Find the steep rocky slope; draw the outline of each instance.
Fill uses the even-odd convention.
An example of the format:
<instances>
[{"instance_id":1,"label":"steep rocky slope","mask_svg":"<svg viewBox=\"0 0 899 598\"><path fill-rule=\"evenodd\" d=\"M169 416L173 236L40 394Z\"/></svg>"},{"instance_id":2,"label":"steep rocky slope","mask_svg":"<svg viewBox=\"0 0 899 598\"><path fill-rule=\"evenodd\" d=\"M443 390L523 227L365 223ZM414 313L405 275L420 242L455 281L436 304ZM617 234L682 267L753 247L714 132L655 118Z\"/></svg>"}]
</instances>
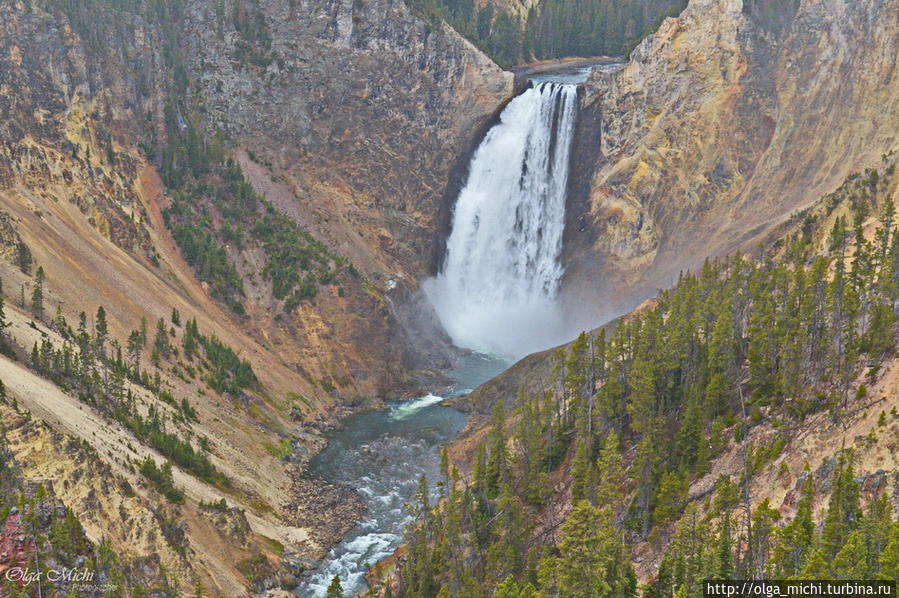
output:
<instances>
[{"instance_id":1,"label":"steep rocky slope","mask_svg":"<svg viewBox=\"0 0 899 598\"><path fill-rule=\"evenodd\" d=\"M165 118L198 119L202 131L223 131L233 145L247 147L244 163L251 181L281 211L353 263L364 277L344 282L345 297L334 292L304 304L287 324L274 319L270 283L260 275L258 250L230 247L227 252L249 284L251 320L239 324L274 343L309 380L325 380L346 396L379 394L404 383L402 371L428 363L409 363L408 339L390 307L403 301L433 262L431 240L437 236L447 182L458 156L466 152L486 120L511 92L512 79L450 29L425 24L398 2L239 2L176 2L165 15L126 6L103 11L103 2L80 4L74 10L56 2L5 5L3 11L4 126L0 178L3 189L77 185L70 197L99 232L121 247L153 259L155 249L145 228L162 225L158 214L169 204L143 160L160 167L164 149L153 140L165 139ZM179 39L184 60L172 59L171 39ZM251 35L239 23L250 21L259 25ZM138 194L154 202L141 207Z\"/></svg>"},{"instance_id":2,"label":"steep rocky slope","mask_svg":"<svg viewBox=\"0 0 899 598\"><path fill-rule=\"evenodd\" d=\"M678 270L697 266L705 257L755 245L770 228L835 187L851 172L875 165L899 141L899 83L897 69L899 3L894 0L776 2L772 0L693 0L678 18L667 19L657 32L638 45L624 69L611 73L595 72L586 86L584 120L594 119L600 138L597 156L587 151L577 169L593 179L588 191L574 196L566 246L568 300L575 309L590 304L585 323L618 315L672 281Z\"/></svg>"},{"instance_id":3,"label":"steep rocky slope","mask_svg":"<svg viewBox=\"0 0 899 598\"><path fill-rule=\"evenodd\" d=\"M290 583L309 557L316 558L352 524L356 502L351 494L297 477L306 459L323 445L322 432L343 412L419 380L409 370L434 363L412 347L400 307L414 293L415 281L430 269L450 173L496 108L511 92L512 80L452 30L423 23L398 2L194 1L165 3L44 1L4 3L0 10L0 266L9 325L1 337L18 360L0 357L0 378L20 413L3 407L3 428L31 415L51 427L11 438L26 479L50 479L64 503L77 512L92 539L107 537L122 552L157 552L185 590L197 579L217 594L239 596L249 588ZM245 314L228 309L186 261L162 216L175 199L158 174L166 169L166 137L171 119L185 135L200 131L204 145L225 139L249 181L272 206L354 265L291 311L274 298L263 246L235 243L223 248L243 280ZM203 481L187 462L173 466L173 482L186 504L168 500L177 495L141 473L144 459L177 461L165 443L143 433L140 424L161 415L163 429L206 457L223 478ZM214 361L230 354L252 369L252 383L217 382ZM186 322L196 323L206 347L190 351ZM82 355L83 371L71 375L61 355ZM137 405L133 413L108 408L125 395ZM75 440L89 443L96 450L89 459L74 450ZM323 516L316 505L323 501L344 506ZM149 322L151 341L130 342ZM200 506L225 498L227 513ZM167 520L176 522L179 534L163 538ZM109 330L102 333L97 312L102 305ZM158 516L147 506L155 502L168 506ZM210 209L209 219L221 224L222 213ZM84 335L74 331L84 311ZM31 299L40 286L40 309ZM128 512L136 522L119 524Z\"/></svg>"},{"instance_id":4,"label":"steep rocky slope","mask_svg":"<svg viewBox=\"0 0 899 598\"><path fill-rule=\"evenodd\" d=\"M431 25L414 16L401 2L336 0L305 2L266 1L258 3L272 41L271 56L277 56L265 68L241 65L232 59L242 39L226 22L220 33L215 30L214 4L193 2L188 22L191 68L209 107L210 126L222 127L278 174L295 197L288 199L302 224L383 283L394 278L412 285L430 268L443 191L457 158L474 142L483 123L512 92L511 77L444 25Z\"/></svg>"}]
</instances>

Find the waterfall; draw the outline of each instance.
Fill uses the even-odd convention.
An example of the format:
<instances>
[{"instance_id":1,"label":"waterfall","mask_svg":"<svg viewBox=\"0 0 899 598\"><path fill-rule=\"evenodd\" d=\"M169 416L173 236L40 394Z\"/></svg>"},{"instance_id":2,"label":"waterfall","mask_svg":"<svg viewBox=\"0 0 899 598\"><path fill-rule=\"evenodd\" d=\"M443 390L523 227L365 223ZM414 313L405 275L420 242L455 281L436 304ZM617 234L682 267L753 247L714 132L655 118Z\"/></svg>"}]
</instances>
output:
<instances>
[{"instance_id":1,"label":"waterfall","mask_svg":"<svg viewBox=\"0 0 899 598\"><path fill-rule=\"evenodd\" d=\"M423 282L423 288L455 345L509 358L517 358L564 341L562 315L556 301L563 269L560 263L564 225L570 149L577 112L577 86L547 82L535 85L511 101L501 114L500 122L489 131L471 159L468 179L455 204L451 233L447 240L445 261L436 277Z\"/></svg>"}]
</instances>

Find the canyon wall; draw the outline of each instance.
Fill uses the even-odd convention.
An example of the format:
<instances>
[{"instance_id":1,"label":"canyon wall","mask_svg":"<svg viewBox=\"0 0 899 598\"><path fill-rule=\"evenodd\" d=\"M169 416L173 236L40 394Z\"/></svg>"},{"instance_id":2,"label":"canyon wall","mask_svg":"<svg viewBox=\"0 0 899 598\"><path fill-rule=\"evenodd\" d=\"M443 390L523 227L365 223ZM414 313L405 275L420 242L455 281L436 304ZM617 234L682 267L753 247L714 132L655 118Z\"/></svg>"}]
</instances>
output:
<instances>
[{"instance_id":1,"label":"canyon wall","mask_svg":"<svg viewBox=\"0 0 899 598\"><path fill-rule=\"evenodd\" d=\"M573 197L566 242L566 298L572 310L580 312L579 327L586 327L622 313L673 281L681 269L697 267L705 257L754 247L772 228L835 187L850 173L879 163L882 154L897 147L899 140L899 28L899 2L892 0L830 0L797 2L774 0L693 0L679 17L666 19L657 32L640 43L621 71L593 73L585 88L584 112L599 120L598 157L574 165L579 172L593 172L589 192Z\"/></svg>"},{"instance_id":2,"label":"canyon wall","mask_svg":"<svg viewBox=\"0 0 899 598\"><path fill-rule=\"evenodd\" d=\"M379 282L395 279L413 284L430 267L441 200L455 159L466 151L487 119L512 93L512 78L446 25L426 22L415 16L402 2L386 0L316 0L308 2L269 0L259 3L272 40L270 63L264 68L233 61L242 37L226 26L217 33L214 2L193 2L189 23L192 69L209 107L209 126L223 128L282 178L294 197L287 199L303 224L337 251L353 259Z\"/></svg>"},{"instance_id":3,"label":"canyon wall","mask_svg":"<svg viewBox=\"0 0 899 598\"><path fill-rule=\"evenodd\" d=\"M150 228L161 227L160 212L169 204L152 172L163 157L150 132L163 136L167 106L181 114L200 113L207 135L222 134L236 149L248 180L279 210L356 267L361 276L342 285L345 289L303 303L289 318L277 318L270 283L260 276L259 251L227 246L228 255L247 282L249 320L232 321L233 326L266 339L303 377L336 386L342 396L371 396L416 383L404 372L433 364L409 347L415 334L398 322L392 305L405 303L432 264L446 187L457 156L466 153L495 109L512 94L512 79L449 27L420 20L401 2L378 1L288 0L209 2L199 0L173 4L164 15L145 8L86 3L74 9L56 1L6 4L2 12L3 119L0 131L0 180L12 203L36 188L77 205L89 223L114 244L152 262L159 259ZM153 197L154 205L141 205L138 196ZM255 23L252 36L240 22ZM176 51L186 57L182 63L171 58ZM167 44L179 39L177 51Z\"/></svg>"},{"instance_id":4,"label":"canyon wall","mask_svg":"<svg viewBox=\"0 0 899 598\"><path fill-rule=\"evenodd\" d=\"M39 443L17 438L16 453L27 474L64 485L107 467L109 484L92 481L59 495L79 515L92 540L108 539L121 553L155 550L188 591L197 579L216 594L242 596L247 588L286 584L353 524L353 499L296 477L307 459L323 445L323 433L348 407L359 408L397 388L415 388L415 352L395 308L427 272L450 171L512 89L512 80L451 29L421 21L400 2L311 0L142 2L33 0L2 3L0 14L0 268L16 362L0 356L9 414L29 412L52 429ZM274 206L355 267L289 313L272 296L272 282L261 274L266 256L258 245L222 247L244 281L246 314L236 313L214 298L186 262L163 220L173 198L159 176L167 118L190 119L199 114L206 143L224 138L252 184ZM85 312L85 333L93 335L100 305L108 318L108 355L132 365L128 336L148 321L150 341L136 351L149 382L138 377L122 381L142 417L160 413L169 433L182 438L229 480L227 490L198 479L188 467L174 466L174 483L186 496L186 506L158 509L133 526L111 525L123 504L168 505L156 487L137 470L142 458L164 463L165 456L71 386L42 379L28 352L35 343L71 348L80 312ZM257 381L236 390L215 389L204 361L187 353L184 322L193 318L206 339L215 338L251 366ZM43 314L35 314L31 304L39 266L43 275ZM97 449L88 468L68 447L83 442ZM155 323L163 325L156 335L168 355L153 355ZM222 513L201 505L225 498L228 508ZM63 473L45 465L68 454ZM256 38L247 42L246 22L255 23ZM83 500L79 493L102 494L102 500ZM208 218L221 223L222 214L212 210Z\"/></svg>"}]
</instances>

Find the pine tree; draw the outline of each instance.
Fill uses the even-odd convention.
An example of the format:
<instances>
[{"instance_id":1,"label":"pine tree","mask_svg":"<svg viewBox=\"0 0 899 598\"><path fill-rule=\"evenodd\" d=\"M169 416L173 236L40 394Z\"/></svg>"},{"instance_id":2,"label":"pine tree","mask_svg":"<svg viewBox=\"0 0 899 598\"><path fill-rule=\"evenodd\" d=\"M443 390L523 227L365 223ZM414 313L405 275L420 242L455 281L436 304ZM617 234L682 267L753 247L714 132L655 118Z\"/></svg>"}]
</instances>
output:
<instances>
[{"instance_id":1,"label":"pine tree","mask_svg":"<svg viewBox=\"0 0 899 598\"><path fill-rule=\"evenodd\" d=\"M874 578L879 568L879 558L889 542L891 529L893 528L893 505L886 493L881 493L877 498L869 502L867 511L860 521L859 528L868 557L866 578Z\"/></svg>"},{"instance_id":2,"label":"pine tree","mask_svg":"<svg viewBox=\"0 0 899 598\"><path fill-rule=\"evenodd\" d=\"M506 477L508 470L507 459L506 438L504 430L505 412L503 403L499 401L494 406L491 418L491 428L488 439L489 449L485 473L486 490L488 497L494 498L498 495L501 481Z\"/></svg>"},{"instance_id":3,"label":"pine tree","mask_svg":"<svg viewBox=\"0 0 899 598\"><path fill-rule=\"evenodd\" d=\"M832 578L824 552L820 547L811 553L798 578L800 580L831 580Z\"/></svg>"},{"instance_id":4,"label":"pine tree","mask_svg":"<svg viewBox=\"0 0 899 598\"><path fill-rule=\"evenodd\" d=\"M580 404L590 391L587 387L588 377L588 340L585 333L581 332L571 347L565 361L565 395L567 401L573 401L573 411L581 416Z\"/></svg>"},{"instance_id":5,"label":"pine tree","mask_svg":"<svg viewBox=\"0 0 899 598\"><path fill-rule=\"evenodd\" d=\"M186 321L185 331L182 337L182 344L184 349L184 353L188 360L192 360L198 348L198 340L200 336L195 317L193 319Z\"/></svg>"},{"instance_id":6,"label":"pine tree","mask_svg":"<svg viewBox=\"0 0 899 598\"><path fill-rule=\"evenodd\" d=\"M858 523L860 515L858 483L854 479L851 454L845 450L840 452L837 462L837 467L834 473L834 488L829 502L822 533L822 545L825 555L829 559L834 558Z\"/></svg>"},{"instance_id":7,"label":"pine tree","mask_svg":"<svg viewBox=\"0 0 899 598\"><path fill-rule=\"evenodd\" d=\"M560 556L556 565L556 577L558 581L560 598L587 598L606 595L612 586L606 576L613 567L617 546L617 541L609 507L598 508L585 501L577 502L561 527L559 545Z\"/></svg>"},{"instance_id":8,"label":"pine tree","mask_svg":"<svg viewBox=\"0 0 899 598\"><path fill-rule=\"evenodd\" d=\"M639 442L634 463L634 467L637 486L636 507L641 520L640 535L644 538L648 535L652 521L652 500L655 493L655 487L658 465L658 454L653 444L651 434L645 434ZM667 516L672 511L666 510L658 514ZM671 504L666 504L662 510L669 508ZM665 498L670 497L667 491Z\"/></svg>"},{"instance_id":9,"label":"pine tree","mask_svg":"<svg viewBox=\"0 0 899 598\"><path fill-rule=\"evenodd\" d=\"M343 598L344 592L339 576L335 575L332 579L326 591L326 598Z\"/></svg>"},{"instance_id":10,"label":"pine tree","mask_svg":"<svg viewBox=\"0 0 899 598\"><path fill-rule=\"evenodd\" d=\"M165 321L161 318L157 321L156 332L154 342L154 350L163 358L168 358L170 351L170 345L168 335L166 328Z\"/></svg>"},{"instance_id":11,"label":"pine tree","mask_svg":"<svg viewBox=\"0 0 899 598\"><path fill-rule=\"evenodd\" d=\"M662 475L657 487L655 499L655 508L653 512L653 523L663 525L672 521L680 514L687 492L687 481L675 472L666 472Z\"/></svg>"},{"instance_id":12,"label":"pine tree","mask_svg":"<svg viewBox=\"0 0 899 598\"><path fill-rule=\"evenodd\" d=\"M5 301L2 292L2 281L0 281L0 352L9 356L14 355L7 333L7 329L13 324L7 319L5 312Z\"/></svg>"},{"instance_id":13,"label":"pine tree","mask_svg":"<svg viewBox=\"0 0 899 598\"><path fill-rule=\"evenodd\" d=\"M680 464L684 471L692 471L697 464L704 467L704 463L699 463L699 458L704 452L704 439L701 408L698 398L690 398L687 403L676 441L677 451Z\"/></svg>"},{"instance_id":14,"label":"pine tree","mask_svg":"<svg viewBox=\"0 0 899 598\"><path fill-rule=\"evenodd\" d=\"M725 513L722 518L718 535L718 545L716 555L716 579L727 580L732 579L734 574L733 541L731 529L730 513Z\"/></svg>"},{"instance_id":15,"label":"pine tree","mask_svg":"<svg viewBox=\"0 0 899 598\"><path fill-rule=\"evenodd\" d=\"M715 552L710 545L709 538L713 536L707 521L699 516L696 505L691 504L687 508L676 529L659 569L658 581L655 585L653 595L662 598L671 598L681 585L685 587L689 596L701 593L700 584L703 579L713 578L715 565L714 560Z\"/></svg>"},{"instance_id":16,"label":"pine tree","mask_svg":"<svg viewBox=\"0 0 899 598\"><path fill-rule=\"evenodd\" d=\"M887 196L882 207L880 217L881 226L877 230L875 241L876 253L878 289L881 295L889 296L890 277L892 273L890 269L891 263L890 254L895 235L894 233L895 207L892 197Z\"/></svg>"},{"instance_id":17,"label":"pine tree","mask_svg":"<svg viewBox=\"0 0 899 598\"><path fill-rule=\"evenodd\" d=\"M483 443L478 445L476 452L472 469L472 477L476 486L483 491L485 491L487 485L486 480L486 448Z\"/></svg>"},{"instance_id":18,"label":"pine tree","mask_svg":"<svg viewBox=\"0 0 899 598\"><path fill-rule=\"evenodd\" d=\"M599 480L597 489L596 504L601 507L605 505L609 505L615 515L623 509L625 477L623 462L620 451L618 437L613 429L607 435L604 441L597 460L597 467Z\"/></svg>"},{"instance_id":19,"label":"pine tree","mask_svg":"<svg viewBox=\"0 0 899 598\"><path fill-rule=\"evenodd\" d=\"M148 336L148 326L147 321L145 316L142 316L140 322L140 336L142 345L145 349ZM196 323L195 318L193 323L197 324Z\"/></svg>"},{"instance_id":20,"label":"pine tree","mask_svg":"<svg viewBox=\"0 0 899 598\"><path fill-rule=\"evenodd\" d=\"M750 315L748 331L748 349L750 380L753 402L766 404L780 391L776 383L778 379L776 362L778 341L776 334L776 311L775 298L778 289L773 276L769 275L769 268L756 268L749 283L752 297L752 310Z\"/></svg>"},{"instance_id":21,"label":"pine tree","mask_svg":"<svg viewBox=\"0 0 899 598\"><path fill-rule=\"evenodd\" d=\"M571 468L572 484L571 488L572 494L572 501L588 500L592 503L594 501L595 479L595 471L589 448L589 441L580 434L576 440L575 454L572 460Z\"/></svg>"},{"instance_id":22,"label":"pine tree","mask_svg":"<svg viewBox=\"0 0 899 598\"><path fill-rule=\"evenodd\" d=\"M779 511L770 507L768 499L765 499L756 509L752 519L752 533L745 559L744 571L748 573L749 577L756 579L764 578L771 550L770 545L775 528L775 523L780 517Z\"/></svg>"},{"instance_id":23,"label":"pine tree","mask_svg":"<svg viewBox=\"0 0 899 598\"><path fill-rule=\"evenodd\" d=\"M799 575L812 550L813 546L815 527L812 517L812 511L815 495L813 477L810 470L807 466L804 472L805 480L803 484L802 495L798 504L796 514L793 520L779 531L774 551L772 567L777 578L791 578Z\"/></svg>"},{"instance_id":24,"label":"pine tree","mask_svg":"<svg viewBox=\"0 0 899 598\"><path fill-rule=\"evenodd\" d=\"M33 315L39 320L43 320L44 288L45 274L42 266L39 266L36 272L34 285L31 298L31 310Z\"/></svg>"},{"instance_id":25,"label":"pine tree","mask_svg":"<svg viewBox=\"0 0 899 598\"><path fill-rule=\"evenodd\" d=\"M130 333L127 343L127 353L133 374L136 378L140 378L140 368L141 346L140 335L138 331L135 330Z\"/></svg>"},{"instance_id":26,"label":"pine tree","mask_svg":"<svg viewBox=\"0 0 899 598\"><path fill-rule=\"evenodd\" d=\"M105 347L109 334L108 325L105 308L101 305L97 309L94 327L94 342L97 353L102 359L105 358Z\"/></svg>"},{"instance_id":27,"label":"pine tree","mask_svg":"<svg viewBox=\"0 0 899 598\"><path fill-rule=\"evenodd\" d=\"M868 552L860 532L856 530L849 535L846 541L833 560L831 567L836 579L851 580L867 579L869 575L868 564Z\"/></svg>"},{"instance_id":28,"label":"pine tree","mask_svg":"<svg viewBox=\"0 0 899 598\"><path fill-rule=\"evenodd\" d=\"M491 579L501 579L522 569L527 549L527 539L530 534L522 505L514 493L510 484L503 483L496 504L498 511L492 527L495 540L488 550L487 567Z\"/></svg>"},{"instance_id":29,"label":"pine tree","mask_svg":"<svg viewBox=\"0 0 899 598\"><path fill-rule=\"evenodd\" d=\"M515 435L518 449L515 454L516 469L519 473L524 492L524 498L532 504L541 504L544 494L541 479L541 467L543 451L543 439L545 426L541 419L539 400L529 397L522 388L518 393L516 409L517 426Z\"/></svg>"},{"instance_id":30,"label":"pine tree","mask_svg":"<svg viewBox=\"0 0 899 598\"><path fill-rule=\"evenodd\" d=\"M729 293L724 293L723 300L719 302L715 313L711 336L708 348L708 362L709 374L706 388L705 411L712 416L716 416L724 412L727 407L731 385L730 380L729 364L733 353L733 347L732 300Z\"/></svg>"},{"instance_id":31,"label":"pine tree","mask_svg":"<svg viewBox=\"0 0 899 598\"><path fill-rule=\"evenodd\" d=\"M893 580L899 583L899 520L890 527L889 540L879 558L879 570L878 577L881 579Z\"/></svg>"},{"instance_id":32,"label":"pine tree","mask_svg":"<svg viewBox=\"0 0 899 598\"><path fill-rule=\"evenodd\" d=\"M640 336L640 345L637 350L630 373L630 392L628 408L628 413L632 429L638 434L645 435L651 434L655 421L656 395L656 374L654 366L654 361L649 344L649 330L642 328Z\"/></svg>"}]
</instances>

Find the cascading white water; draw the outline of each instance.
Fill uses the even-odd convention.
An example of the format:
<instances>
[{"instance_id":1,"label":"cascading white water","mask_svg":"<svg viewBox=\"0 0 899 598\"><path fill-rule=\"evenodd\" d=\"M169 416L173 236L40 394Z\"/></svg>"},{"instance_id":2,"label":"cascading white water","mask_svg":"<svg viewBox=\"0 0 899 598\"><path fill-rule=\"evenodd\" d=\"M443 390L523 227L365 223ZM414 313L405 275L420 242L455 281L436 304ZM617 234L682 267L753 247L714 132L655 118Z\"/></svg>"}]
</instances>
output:
<instances>
[{"instance_id":1,"label":"cascading white water","mask_svg":"<svg viewBox=\"0 0 899 598\"><path fill-rule=\"evenodd\" d=\"M577 112L577 86L547 82L537 84L511 101L472 157L468 179L456 202L444 266L436 277L423 282L423 288L455 345L515 359L565 340L561 312L556 301L563 270L560 263L570 151Z\"/></svg>"}]
</instances>

